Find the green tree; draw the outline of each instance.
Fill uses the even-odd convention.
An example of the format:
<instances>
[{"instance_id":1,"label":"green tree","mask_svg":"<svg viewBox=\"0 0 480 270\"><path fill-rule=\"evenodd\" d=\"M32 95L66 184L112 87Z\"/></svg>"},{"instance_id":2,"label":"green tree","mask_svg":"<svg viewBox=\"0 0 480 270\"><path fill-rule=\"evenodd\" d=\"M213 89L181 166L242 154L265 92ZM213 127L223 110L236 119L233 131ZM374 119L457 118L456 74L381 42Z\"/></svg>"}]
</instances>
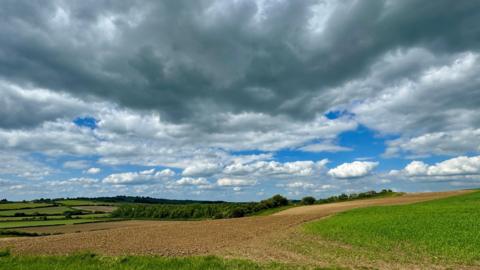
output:
<instances>
[{"instance_id":1,"label":"green tree","mask_svg":"<svg viewBox=\"0 0 480 270\"><path fill-rule=\"evenodd\" d=\"M307 196L307 197L302 198L301 203L303 205L312 205L314 204L316 200L315 198L311 196Z\"/></svg>"}]
</instances>

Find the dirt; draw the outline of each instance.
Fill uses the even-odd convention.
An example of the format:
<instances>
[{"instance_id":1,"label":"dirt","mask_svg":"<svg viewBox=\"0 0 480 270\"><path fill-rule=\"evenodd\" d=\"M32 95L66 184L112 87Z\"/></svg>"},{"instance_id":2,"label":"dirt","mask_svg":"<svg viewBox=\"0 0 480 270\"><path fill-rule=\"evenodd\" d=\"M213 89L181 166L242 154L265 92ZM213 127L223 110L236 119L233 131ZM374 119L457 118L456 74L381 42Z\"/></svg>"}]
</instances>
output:
<instances>
[{"instance_id":1,"label":"dirt","mask_svg":"<svg viewBox=\"0 0 480 270\"><path fill-rule=\"evenodd\" d=\"M462 194L471 191L456 191L452 192L424 193L413 193L398 197L371 199L321 205L306 206L288 209L271 216L219 220L197 221L131 221L91 224L59 226L43 228L31 228L30 231L45 232L62 232L66 234L31 238L0 239L0 248L11 247L14 253L21 254L66 254L86 250L106 255L147 254L170 256L202 255L211 254L273 259L294 257L300 255L274 248L269 244L273 241L281 238L292 229L305 222L324 217L350 209L375 205L387 205L412 203Z\"/></svg>"},{"instance_id":2,"label":"dirt","mask_svg":"<svg viewBox=\"0 0 480 270\"><path fill-rule=\"evenodd\" d=\"M395 205L406 204L441 198L448 196L460 195L471 191L461 190L456 191L444 192L415 193L408 193L402 196L390 197L375 199L357 200L338 203L325 204L306 206L291 208L281 212L274 214L275 216L296 215L302 216L317 215L323 216L327 213L334 213L360 207L380 205Z\"/></svg>"}]
</instances>

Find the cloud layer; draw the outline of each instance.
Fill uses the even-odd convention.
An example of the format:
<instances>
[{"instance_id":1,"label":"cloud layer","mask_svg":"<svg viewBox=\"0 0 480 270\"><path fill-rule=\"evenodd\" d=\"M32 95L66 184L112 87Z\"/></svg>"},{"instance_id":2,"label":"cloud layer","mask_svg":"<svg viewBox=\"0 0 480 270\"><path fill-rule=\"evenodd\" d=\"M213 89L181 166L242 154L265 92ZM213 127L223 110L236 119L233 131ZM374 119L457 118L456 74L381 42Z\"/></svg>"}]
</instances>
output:
<instances>
[{"instance_id":1,"label":"cloud layer","mask_svg":"<svg viewBox=\"0 0 480 270\"><path fill-rule=\"evenodd\" d=\"M408 183L399 178L432 177L475 178L476 158L480 151L480 2L468 1L453 4L448 0L419 3L415 1L275 1L252 0L242 1L85 1L71 2L57 0L47 2L5 1L0 12L0 31L5 38L0 40L0 191L13 197L53 196L44 187L59 182L57 193L78 194L66 184L81 187L79 193L114 194L155 192L154 196L237 196L242 200L277 192L289 192L296 197L311 192L321 193L379 187L386 183ZM80 119L90 119L94 125L82 125ZM373 135L366 140L361 130L367 130ZM368 155L372 161L358 161Z\"/></svg>"}]
</instances>

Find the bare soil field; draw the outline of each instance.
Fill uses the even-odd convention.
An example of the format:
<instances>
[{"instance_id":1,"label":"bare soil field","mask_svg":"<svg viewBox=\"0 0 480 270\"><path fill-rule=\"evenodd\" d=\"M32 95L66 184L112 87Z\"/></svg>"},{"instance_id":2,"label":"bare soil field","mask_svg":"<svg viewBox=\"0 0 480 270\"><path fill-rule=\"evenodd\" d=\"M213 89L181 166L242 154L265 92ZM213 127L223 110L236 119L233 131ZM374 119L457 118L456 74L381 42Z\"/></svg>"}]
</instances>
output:
<instances>
[{"instance_id":1,"label":"bare soil field","mask_svg":"<svg viewBox=\"0 0 480 270\"><path fill-rule=\"evenodd\" d=\"M86 250L106 255L147 254L170 256L203 255L208 254L240 256L258 259L267 258L267 259L290 258L287 256L298 256L269 246L271 242L285 236L287 232L305 222L325 217L343 211L355 208L377 205L389 205L413 203L467 193L471 191L454 191L450 192L422 193L413 193L398 197L370 199L320 205L306 206L289 209L271 216L217 220L195 221L130 221L38 228L24 229L33 232L61 232L66 234L31 238L0 239L0 248L11 247L13 252L19 254L66 254Z\"/></svg>"},{"instance_id":2,"label":"bare soil field","mask_svg":"<svg viewBox=\"0 0 480 270\"><path fill-rule=\"evenodd\" d=\"M297 215L304 216L308 216L312 215L315 216L319 214L323 217L325 213L334 213L356 208L368 206L385 205L395 205L406 204L441 198L445 197L464 194L472 191L466 190L458 190L460 191L440 192L416 193L408 193L402 196L394 197L390 197L375 199L356 200L338 203L323 204L290 208L284 211L273 214L276 216Z\"/></svg>"}]
</instances>

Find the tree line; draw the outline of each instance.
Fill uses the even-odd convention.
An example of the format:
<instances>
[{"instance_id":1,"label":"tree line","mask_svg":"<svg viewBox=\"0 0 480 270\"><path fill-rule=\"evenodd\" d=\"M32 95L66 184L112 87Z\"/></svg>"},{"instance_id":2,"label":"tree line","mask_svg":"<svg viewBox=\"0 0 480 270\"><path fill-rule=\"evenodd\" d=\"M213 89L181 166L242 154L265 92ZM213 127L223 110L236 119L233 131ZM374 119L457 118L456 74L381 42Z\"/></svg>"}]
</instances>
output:
<instances>
[{"instance_id":1,"label":"tree line","mask_svg":"<svg viewBox=\"0 0 480 270\"><path fill-rule=\"evenodd\" d=\"M365 192L359 193L346 194L344 193L340 195L336 196L332 196L327 198L321 199L316 200L314 197L310 196L304 197L301 201L300 203L304 205L320 204L336 202L347 201L351 200L371 198L391 195L396 194L395 192L390 189L384 189L379 192L377 192L373 190Z\"/></svg>"},{"instance_id":2,"label":"tree line","mask_svg":"<svg viewBox=\"0 0 480 270\"><path fill-rule=\"evenodd\" d=\"M120 206L112 213L112 217L123 218L157 219L206 219L237 218L252 215L264 210L288 205L289 201L284 197L280 195L276 195L260 202L240 203L230 203L200 204L198 203L190 204L125 204Z\"/></svg>"}]
</instances>

